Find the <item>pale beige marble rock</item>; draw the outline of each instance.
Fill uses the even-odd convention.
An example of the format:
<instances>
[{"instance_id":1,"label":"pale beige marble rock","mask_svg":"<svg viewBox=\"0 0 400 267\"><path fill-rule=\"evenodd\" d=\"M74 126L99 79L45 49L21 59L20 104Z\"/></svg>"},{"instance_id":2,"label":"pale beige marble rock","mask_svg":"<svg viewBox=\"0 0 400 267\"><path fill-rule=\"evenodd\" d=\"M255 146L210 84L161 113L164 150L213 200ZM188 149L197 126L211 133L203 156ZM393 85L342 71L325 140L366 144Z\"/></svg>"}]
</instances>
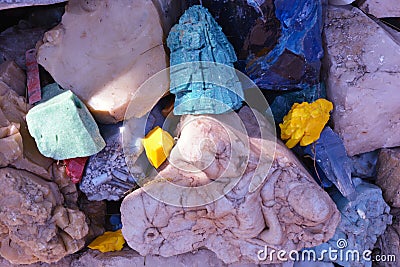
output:
<instances>
[{"instance_id":1,"label":"pale beige marble rock","mask_svg":"<svg viewBox=\"0 0 400 267\"><path fill-rule=\"evenodd\" d=\"M332 117L335 131L341 136L348 154L351 156L384 147L391 147L400 146L400 135L396 133L400 132L400 94L398 93L400 81L400 46L388 33L359 9L351 7L339 7L329 6L325 23L326 48L325 64L328 99L333 102L334 106Z\"/></svg>"},{"instance_id":2,"label":"pale beige marble rock","mask_svg":"<svg viewBox=\"0 0 400 267\"><path fill-rule=\"evenodd\" d=\"M180 13L181 1L157 1L141 0L94 0L90 1L78 0L71 0L66 7L66 11L60 24L45 34L43 39L44 43L39 47L38 56L38 61L64 89L69 89L79 96L98 120L105 123L114 123L123 119L128 103L132 98L134 105L138 105L143 114L150 110L157 101L168 89L169 84L159 83L154 85L151 92L144 94L135 94L140 85L154 74L167 67L168 58L164 49L164 30L168 30Z\"/></svg>"},{"instance_id":3,"label":"pale beige marble rock","mask_svg":"<svg viewBox=\"0 0 400 267\"><path fill-rule=\"evenodd\" d=\"M204 247L212 251L225 263L265 263L278 262L276 258L260 261L257 256L258 252L267 246L271 249L299 250L305 247L313 247L326 241L332 237L339 222L340 216L336 206L325 191L320 188L292 153L280 142L276 143L265 131L270 127L268 122L260 116L258 125L249 108L245 107L238 113L249 135L235 130L235 112L219 115L184 116L178 126L179 138L169 158L172 163L164 165L155 180L127 196L122 203L121 210L123 227L122 232L129 246L143 255L157 255L168 257L196 250ZM215 180L223 185L219 196L215 197L212 190L203 190L201 186L209 185ZM183 194L178 190L169 187L170 182L193 189L190 194ZM176 207L156 199L162 199L169 201L175 198L177 202ZM234 181L238 175L239 181L229 190L230 181ZM182 207L183 203L196 203L200 206ZM248 139L250 151L246 151L244 136ZM274 160L269 170L269 160Z\"/></svg>"}]
</instances>

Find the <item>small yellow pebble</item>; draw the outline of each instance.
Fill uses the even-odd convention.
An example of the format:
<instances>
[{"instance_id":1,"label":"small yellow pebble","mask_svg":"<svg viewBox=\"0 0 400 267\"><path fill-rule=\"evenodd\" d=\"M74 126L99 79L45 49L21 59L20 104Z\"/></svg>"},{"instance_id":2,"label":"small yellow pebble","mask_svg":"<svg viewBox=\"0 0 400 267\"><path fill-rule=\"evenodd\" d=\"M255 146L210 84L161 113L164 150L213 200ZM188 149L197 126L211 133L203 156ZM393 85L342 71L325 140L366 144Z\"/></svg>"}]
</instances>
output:
<instances>
[{"instance_id":1,"label":"small yellow pebble","mask_svg":"<svg viewBox=\"0 0 400 267\"><path fill-rule=\"evenodd\" d=\"M152 165L157 168L166 160L170 153L174 144L174 140L172 136L168 132L157 126L149 132L146 136L142 141L146 152L147 157Z\"/></svg>"},{"instance_id":2,"label":"small yellow pebble","mask_svg":"<svg viewBox=\"0 0 400 267\"><path fill-rule=\"evenodd\" d=\"M333 105L330 101L321 98L310 104L306 102L294 104L289 112L283 119L283 123L279 124L281 131L281 137L283 140L287 140L286 145L287 147L292 148L298 143L302 146L307 146L320 138L320 134L328 121L330 116L329 112L333 110Z\"/></svg>"},{"instance_id":3,"label":"small yellow pebble","mask_svg":"<svg viewBox=\"0 0 400 267\"><path fill-rule=\"evenodd\" d=\"M99 236L92 242L88 245L89 248L98 250L102 252L118 251L122 250L123 246L126 243L122 234L122 230L121 229L114 232L105 232L103 235Z\"/></svg>"}]
</instances>

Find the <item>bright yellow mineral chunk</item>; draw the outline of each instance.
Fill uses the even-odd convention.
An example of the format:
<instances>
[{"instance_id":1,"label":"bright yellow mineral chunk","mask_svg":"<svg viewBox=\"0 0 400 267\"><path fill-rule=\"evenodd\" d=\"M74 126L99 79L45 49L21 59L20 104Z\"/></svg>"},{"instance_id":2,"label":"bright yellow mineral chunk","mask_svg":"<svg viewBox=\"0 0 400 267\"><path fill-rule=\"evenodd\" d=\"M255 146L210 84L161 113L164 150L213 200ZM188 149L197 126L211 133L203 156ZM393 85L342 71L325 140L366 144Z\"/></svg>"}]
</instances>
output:
<instances>
[{"instance_id":1,"label":"bright yellow mineral chunk","mask_svg":"<svg viewBox=\"0 0 400 267\"><path fill-rule=\"evenodd\" d=\"M168 132L157 126L149 132L146 136L142 141L146 152L147 157L152 165L157 168L166 160L170 153L174 144L174 140L172 136Z\"/></svg>"},{"instance_id":2,"label":"bright yellow mineral chunk","mask_svg":"<svg viewBox=\"0 0 400 267\"><path fill-rule=\"evenodd\" d=\"M105 252L116 251L120 251L125 243L125 241L121 230L118 230L114 232L105 232L103 235L99 236L92 242L88 245L89 248L98 250L104 253Z\"/></svg>"},{"instance_id":3,"label":"bright yellow mineral chunk","mask_svg":"<svg viewBox=\"0 0 400 267\"><path fill-rule=\"evenodd\" d=\"M283 119L283 123L279 124L281 131L281 136L282 140L287 140L286 145L287 147L292 148L298 143L302 146L307 146L320 138L320 134L328 121L330 116L329 112L333 110L333 105L330 101L321 98L310 104L306 102L294 104L289 112Z\"/></svg>"}]
</instances>

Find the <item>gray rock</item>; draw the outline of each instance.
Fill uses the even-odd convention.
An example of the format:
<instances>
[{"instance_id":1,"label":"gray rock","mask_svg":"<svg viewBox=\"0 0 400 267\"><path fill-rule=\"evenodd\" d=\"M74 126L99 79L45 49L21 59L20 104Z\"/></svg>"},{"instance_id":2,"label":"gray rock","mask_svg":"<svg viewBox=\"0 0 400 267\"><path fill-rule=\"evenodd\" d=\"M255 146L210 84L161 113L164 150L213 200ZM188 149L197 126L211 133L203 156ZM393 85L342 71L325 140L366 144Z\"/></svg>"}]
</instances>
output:
<instances>
[{"instance_id":1,"label":"gray rock","mask_svg":"<svg viewBox=\"0 0 400 267\"><path fill-rule=\"evenodd\" d=\"M400 135L393 133L400 132L400 112L398 86L400 82L400 47L389 34L371 19L358 9L349 6L343 7L337 7L329 6L325 23L326 47L325 69L327 70L327 93L329 98L334 104L334 111L332 115L335 130L342 138L349 156L371 151L384 147L400 146Z\"/></svg>"},{"instance_id":2,"label":"gray rock","mask_svg":"<svg viewBox=\"0 0 400 267\"><path fill-rule=\"evenodd\" d=\"M79 186L81 191L84 192L90 201L95 201L106 200L115 201L121 199L124 195L124 194L135 186L135 179L145 178L143 169L138 170L134 177L130 173L127 166L122 143L122 136L120 128L122 127L122 123L115 125L101 125L100 128L101 133L106 142L106 147L97 154L90 157L88 161L86 169Z\"/></svg>"},{"instance_id":3,"label":"gray rock","mask_svg":"<svg viewBox=\"0 0 400 267\"><path fill-rule=\"evenodd\" d=\"M388 226L384 234L379 237L377 243L375 244L376 254L380 256L380 257L384 256L388 260L380 262L376 262L376 267L398 267L399 262L400 258L400 209L392 209L391 213L393 216L393 224Z\"/></svg>"},{"instance_id":4,"label":"gray rock","mask_svg":"<svg viewBox=\"0 0 400 267\"><path fill-rule=\"evenodd\" d=\"M130 103L140 111L134 117L140 117L149 111L162 96L167 86L162 83L155 83L151 90L144 93L138 93L139 87L151 76L167 67L167 56L163 47L164 31L168 25L161 25L162 21L166 23L176 17L175 10L171 6L178 6L182 1L161 0L157 1L139 0L106 0L102 1L70 0L67 5L61 23L43 35L43 43L38 49L37 60L52 76L61 87L72 90L88 107L97 121L104 123L116 123L123 120L127 107ZM160 12L171 12L165 14Z\"/></svg>"},{"instance_id":5,"label":"gray rock","mask_svg":"<svg viewBox=\"0 0 400 267\"><path fill-rule=\"evenodd\" d=\"M394 149L382 149L379 154L378 164L377 169L377 177L376 184L381 187L385 200L393 207L400 208L400 148Z\"/></svg>"},{"instance_id":6,"label":"gray rock","mask_svg":"<svg viewBox=\"0 0 400 267\"><path fill-rule=\"evenodd\" d=\"M372 151L374 152L370 152L361 154L351 157L352 176L361 178L366 179L371 178L375 178L376 174L376 166L378 158L378 151Z\"/></svg>"},{"instance_id":7,"label":"gray rock","mask_svg":"<svg viewBox=\"0 0 400 267\"><path fill-rule=\"evenodd\" d=\"M165 266L184 267L208 266L211 267L253 267L261 265L238 263L240 264L224 264L221 260L216 257L215 253L205 249L201 249L197 251L169 257L153 256L142 256L133 250L129 249L123 249L122 251L114 252L101 253L95 250L89 250L73 260L69 266L74 267L101 266L133 267L131 266L142 267L140 266L153 267ZM285 263L283 264L275 264L263 265L261 266L276 267L292 267L294 263Z\"/></svg>"},{"instance_id":8,"label":"gray rock","mask_svg":"<svg viewBox=\"0 0 400 267\"><path fill-rule=\"evenodd\" d=\"M392 222L392 217L389 213L390 209L383 199L381 190L375 185L363 182L361 179L355 179L357 198L353 201L349 201L342 197L340 193L336 192L331 195L338 207L341 213L341 221L337 229L335 234L331 240L314 248L317 255L323 255L325 261L333 261L333 259L328 257L328 253L322 254L323 250L335 249L338 250L337 256L342 252L344 256L338 256L335 262L345 267L353 267L372 266L370 261L364 260L362 256L365 250L372 250L377 239L377 237L384 233L386 226ZM358 251L359 259L348 256L349 251Z\"/></svg>"},{"instance_id":9,"label":"gray rock","mask_svg":"<svg viewBox=\"0 0 400 267\"><path fill-rule=\"evenodd\" d=\"M363 0L358 3L361 10L378 18L391 17L400 17L400 6L398 0Z\"/></svg>"},{"instance_id":10,"label":"gray rock","mask_svg":"<svg viewBox=\"0 0 400 267\"><path fill-rule=\"evenodd\" d=\"M323 262L317 262L307 261L304 261L300 262L295 262L293 267L334 267L333 263Z\"/></svg>"},{"instance_id":11,"label":"gray rock","mask_svg":"<svg viewBox=\"0 0 400 267\"><path fill-rule=\"evenodd\" d=\"M67 2L67 0L0 0L0 10L14 8L30 6L47 5L49 5L58 3Z\"/></svg>"},{"instance_id":12,"label":"gray rock","mask_svg":"<svg viewBox=\"0 0 400 267\"><path fill-rule=\"evenodd\" d=\"M42 38L44 33L47 29L44 27L33 27L29 23L25 21L21 21L18 25L11 27L0 33L0 58L2 58L6 61L14 60L21 69L26 69L25 62L25 52L30 49L35 48L36 43Z\"/></svg>"},{"instance_id":13,"label":"gray rock","mask_svg":"<svg viewBox=\"0 0 400 267\"><path fill-rule=\"evenodd\" d=\"M240 121L235 120L236 112L217 115L183 116L177 130L178 140L169 157L169 163L165 165L152 182L129 194L123 201L121 206L122 232L129 246L143 255L158 255L166 257L182 254L205 247L216 253L217 257L226 263L280 263L276 257L259 259L257 255L265 246L276 249L297 250L326 242L333 234L339 222L339 213L327 193L320 188L287 147L281 142L277 143L264 132L272 126L258 113L252 113L249 107L243 107L239 112ZM244 132L236 128L242 122L245 126ZM249 151L245 146L246 141L250 143Z\"/></svg>"}]
</instances>

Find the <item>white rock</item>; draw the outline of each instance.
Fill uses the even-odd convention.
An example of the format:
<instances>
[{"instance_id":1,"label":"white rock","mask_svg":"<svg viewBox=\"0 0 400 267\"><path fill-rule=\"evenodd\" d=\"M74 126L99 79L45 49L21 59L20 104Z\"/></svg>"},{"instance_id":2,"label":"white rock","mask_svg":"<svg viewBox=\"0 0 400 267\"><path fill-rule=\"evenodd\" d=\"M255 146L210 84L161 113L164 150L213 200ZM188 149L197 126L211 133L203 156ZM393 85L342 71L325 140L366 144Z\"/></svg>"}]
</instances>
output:
<instances>
[{"instance_id":1,"label":"white rock","mask_svg":"<svg viewBox=\"0 0 400 267\"><path fill-rule=\"evenodd\" d=\"M63 2L67 2L67 0L18 0L0 0L0 10L7 9L22 7L31 6L45 5L49 5Z\"/></svg>"},{"instance_id":2,"label":"white rock","mask_svg":"<svg viewBox=\"0 0 400 267\"><path fill-rule=\"evenodd\" d=\"M365 1L361 1L360 8L365 12L379 18L390 17L400 17L400 4L398 0L363 0Z\"/></svg>"},{"instance_id":3,"label":"white rock","mask_svg":"<svg viewBox=\"0 0 400 267\"><path fill-rule=\"evenodd\" d=\"M334 129L343 138L347 153L351 156L384 147L392 147L400 145L400 104L399 86L400 82L400 46L387 32L357 8L347 7L337 7L329 6L325 23L326 51L325 65L327 72L327 85L328 97L334 104L333 120L334 124Z\"/></svg>"},{"instance_id":4,"label":"white rock","mask_svg":"<svg viewBox=\"0 0 400 267\"><path fill-rule=\"evenodd\" d=\"M169 84L159 83L153 87L153 91L146 94L134 94L142 83L154 74L167 67L167 59L163 44L164 35L162 21L166 30L170 25L177 12L171 12L167 14L160 13L166 10L173 10L170 1L159 0L155 5L153 1L143 0L107 0L103 1L95 0L90 1L78 0L71 0L68 4L60 25L46 33L43 40L44 44L40 46L38 53L38 61L64 89L69 89L76 93L92 112L97 119L105 123L114 123L123 119L128 103L134 95L133 101L146 113L168 89ZM179 5L180 1L174 1L175 5ZM162 15L161 21L158 12Z\"/></svg>"}]
</instances>

